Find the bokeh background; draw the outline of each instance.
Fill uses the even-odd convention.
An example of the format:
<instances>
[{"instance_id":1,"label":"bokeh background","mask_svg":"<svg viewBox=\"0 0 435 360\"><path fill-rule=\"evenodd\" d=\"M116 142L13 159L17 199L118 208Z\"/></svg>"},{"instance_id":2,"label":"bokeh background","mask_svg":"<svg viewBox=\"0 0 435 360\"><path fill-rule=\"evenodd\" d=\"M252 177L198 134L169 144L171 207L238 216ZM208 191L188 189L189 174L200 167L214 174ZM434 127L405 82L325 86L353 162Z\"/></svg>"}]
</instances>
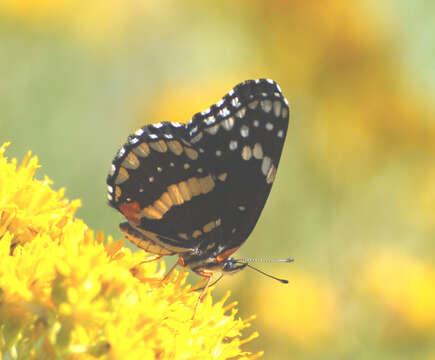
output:
<instances>
[{"instance_id":1,"label":"bokeh background","mask_svg":"<svg viewBox=\"0 0 435 360\"><path fill-rule=\"evenodd\" d=\"M146 123L166 120L186 122L196 112L207 108L238 82L251 78L268 77L277 81L292 105L291 123L277 179L266 207L252 236L237 254L241 256L272 258L295 256L294 264L262 264L260 268L291 281L286 286L248 270L221 282L215 290L216 296L231 288L242 315L258 314L254 326L262 336L246 346L253 351L265 349L265 359L435 359L435 3L424 1L321 1L133 0L1 0L0 5L0 142L13 141L8 155L21 158L29 148L38 155L43 166L38 177L48 174L54 181L54 188L66 187L68 198L80 198L84 204L78 214L93 228L121 238L117 226L122 217L107 206L105 178L115 152L130 133Z\"/></svg>"}]
</instances>

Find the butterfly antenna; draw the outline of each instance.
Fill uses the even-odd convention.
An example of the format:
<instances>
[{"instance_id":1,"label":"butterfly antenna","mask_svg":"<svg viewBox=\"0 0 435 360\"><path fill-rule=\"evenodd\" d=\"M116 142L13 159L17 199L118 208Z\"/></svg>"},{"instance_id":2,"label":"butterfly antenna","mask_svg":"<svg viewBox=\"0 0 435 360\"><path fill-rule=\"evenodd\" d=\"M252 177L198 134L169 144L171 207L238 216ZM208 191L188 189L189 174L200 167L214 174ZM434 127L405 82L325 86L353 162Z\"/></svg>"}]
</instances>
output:
<instances>
[{"instance_id":1,"label":"butterfly antenna","mask_svg":"<svg viewBox=\"0 0 435 360\"><path fill-rule=\"evenodd\" d=\"M288 257L290 258L280 259L265 259L249 258L237 259L237 262L255 262L268 263L287 262L293 262L294 260L294 258Z\"/></svg>"},{"instance_id":2,"label":"butterfly antenna","mask_svg":"<svg viewBox=\"0 0 435 360\"><path fill-rule=\"evenodd\" d=\"M276 280L282 283L287 284L288 282L289 281L285 279L281 279L274 276L266 273L257 268L252 266L248 264L247 265L248 267L266 276Z\"/></svg>"},{"instance_id":3,"label":"butterfly antenna","mask_svg":"<svg viewBox=\"0 0 435 360\"><path fill-rule=\"evenodd\" d=\"M249 264L249 262L259 262L272 263L281 262L293 262L295 258L277 259L261 259L245 258L243 259L237 259L236 261L241 263L245 263L247 267L248 267L260 273L265 276L269 277L278 281L282 283L287 284L289 280L278 278L259 269Z\"/></svg>"}]
</instances>

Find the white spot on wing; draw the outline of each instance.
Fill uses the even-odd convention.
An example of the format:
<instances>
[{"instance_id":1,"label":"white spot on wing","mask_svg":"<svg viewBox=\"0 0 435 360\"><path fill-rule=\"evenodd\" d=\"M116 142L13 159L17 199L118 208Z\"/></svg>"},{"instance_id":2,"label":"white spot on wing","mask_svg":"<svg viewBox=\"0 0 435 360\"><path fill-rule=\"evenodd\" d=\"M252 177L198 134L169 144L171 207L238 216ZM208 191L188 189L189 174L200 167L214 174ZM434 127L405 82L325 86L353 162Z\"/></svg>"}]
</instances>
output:
<instances>
[{"instance_id":1,"label":"white spot on wing","mask_svg":"<svg viewBox=\"0 0 435 360\"><path fill-rule=\"evenodd\" d=\"M280 116L281 112L281 102L277 100L276 99L273 103L273 111L275 116L278 117Z\"/></svg>"},{"instance_id":2,"label":"white spot on wing","mask_svg":"<svg viewBox=\"0 0 435 360\"><path fill-rule=\"evenodd\" d=\"M234 124L234 118L231 116L221 122L223 128L228 131L232 129Z\"/></svg>"},{"instance_id":3,"label":"white spot on wing","mask_svg":"<svg viewBox=\"0 0 435 360\"><path fill-rule=\"evenodd\" d=\"M237 108L241 106L241 104L238 98L239 97L234 97L231 101L232 106Z\"/></svg>"},{"instance_id":4,"label":"white spot on wing","mask_svg":"<svg viewBox=\"0 0 435 360\"><path fill-rule=\"evenodd\" d=\"M232 151L237 149L238 144L236 140L231 140L229 144L229 149Z\"/></svg>"},{"instance_id":5,"label":"white spot on wing","mask_svg":"<svg viewBox=\"0 0 435 360\"><path fill-rule=\"evenodd\" d=\"M246 114L246 109L247 108L243 107L241 109L236 112L236 117L241 118L243 118Z\"/></svg>"},{"instance_id":6,"label":"white spot on wing","mask_svg":"<svg viewBox=\"0 0 435 360\"><path fill-rule=\"evenodd\" d=\"M227 173L223 173L219 175L218 174L218 179L223 182L227 179L228 174ZM219 224L218 226L220 225L220 221L219 220Z\"/></svg>"},{"instance_id":7,"label":"white spot on wing","mask_svg":"<svg viewBox=\"0 0 435 360\"><path fill-rule=\"evenodd\" d=\"M267 122L265 126L266 130L270 131L273 130L274 126L271 122Z\"/></svg>"},{"instance_id":8,"label":"white spot on wing","mask_svg":"<svg viewBox=\"0 0 435 360\"><path fill-rule=\"evenodd\" d=\"M288 114L288 109L285 107L283 107L281 115L283 119L287 118Z\"/></svg>"},{"instance_id":9,"label":"white spot on wing","mask_svg":"<svg viewBox=\"0 0 435 360\"><path fill-rule=\"evenodd\" d=\"M111 167L109 173L110 176L113 176L116 170L116 168L114 164L111 164Z\"/></svg>"},{"instance_id":10,"label":"white spot on wing","mask_svg":"<svg viewBox=\"0 0 435 360\"><path fill-rule=\"evenodd\" d=\"M261 102L261 106L264 112L269 113L271 111L272 107L272 101L267 99L266 100L262 100Z\"/></svg>"},{"instance_id":11,"label":"white spot on wing","mask_svg":"<svg viewBox=\"0 0 435 360\"><path fill-rule=\"evenodd\" d=\"M256 143L253 148L253 156L257 159L262 159L263 155L263 151L262 146L260 143Z\"/></svg>"},{"instance_id":12,"label":"white spot on wing","mask_svg":"<svg viewBox=\"0 0 435 360\"><path fill-rule=\"evenodd\" d=\"M196 126L192 128L189 132L189 136L193 136L198 130L198 126Z\"/></svg>"},{"instance_id":13,"label":"white spot on wing","mask_svg":"<svg viewBox=\"0 0 435 360\"><path fill-rule=\"evenodd\" d=\"M229 115L230 113L230 112L227 107L222 108L219 112L219 113L221 117L225 117Z\"/></svg>"},{"instance_id":14,"label":"white spot on wing","mask_svg":"<svg viewBox=\"0 0 435 360\"><path fill-rule=\"evenodd\" d=\"M250 147L248 146L244 146L242 150L242 152L241 154L243 159L246 160L250 160L252 156L252 151Z\"/></svg>"},{"instance_id":15,"label":"white spot on wing","mask_svg":"<svg viewBox=\"0 0 435 360\"><path fill-rule=\"evenodd\" d=\"M213 126L205 129L206 132L212 135L214 135L218 132L219 128L219 124L217 124Z\"/></svg>"},{"instance_id":16,"label":"white spot on wing","mask_svg":"<svg viewBox=\"0 0 435 360\"><path fill-rule=\"evenodd\" d=\"M266 176L267 175L272 164L271 158L266 156L265 158L264 156L261 166L262 173Z\"/></svg>"},{"instance_id":17,"label":"white spot on wing","mask_svg":"<svg viewBox=\"0 0 435 360\"><path fill-rule=\"evenodd\" d=\"M219 100L216 104L217 107L219 107L224 104L224 99L220 99L222 100Z\"/></svg>"},{"instance_id":18,"label":"white spot on wing","mask_svg":"<svg viewBox=\"0 0 435 360\"><path fill-rule=\"evenodd\" d=\"M120 147L122 148L118 151L117 157L120 158L124 155L126 151L124 147Z\"/></svg>"},{"instance_id":19,"label":"white spot on wing","mask_svg":"<svg viewBox=\"0 0 435 360\"><path fill-rule=\"evenodd\" d=\"M215 117L212 115L204 119L204 123L207 125L211 125L215 123L216 121Z\"/></svg>"},{"instance_id":20,"label":"white spot on wing","mask_svg":"<svg viewBox=\"0 0 435 360\"><path fill-rule=\"evenodd\" d=\"M241 136L245 138L249 136L249 127L245 125L242 125L240 129Z\"/></svg>"}]
</instances>

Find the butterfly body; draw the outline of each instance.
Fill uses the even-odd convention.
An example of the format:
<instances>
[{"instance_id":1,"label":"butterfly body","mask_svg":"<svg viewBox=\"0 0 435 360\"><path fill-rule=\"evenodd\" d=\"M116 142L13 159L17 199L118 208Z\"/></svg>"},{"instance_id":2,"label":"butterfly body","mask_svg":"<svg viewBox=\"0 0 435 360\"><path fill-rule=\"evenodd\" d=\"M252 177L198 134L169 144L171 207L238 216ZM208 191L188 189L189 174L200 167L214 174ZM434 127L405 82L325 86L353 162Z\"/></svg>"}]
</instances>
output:
<instances>
[{"instance_id":1,"label":"butterfly body","mask_svg":"<svg viewBox=\"0 0 435 360\"><path fill-rule=\"evenodd\" d=\"M277 170L288 126L289 107L277 84L270 79L247 80L236 86L218 102L206 110L197 114L186 124L165 122L144 126L129 137L114 159L107 179L109 203L124 215L128 221L121 224L120 228L125 237L141 248L157 255L178 255L180 264L206 277L215 272L230 273L242 269L246 264L235 262L230 256L244 243L256 224L270 192Z\"/></svg>"}]
</instances>

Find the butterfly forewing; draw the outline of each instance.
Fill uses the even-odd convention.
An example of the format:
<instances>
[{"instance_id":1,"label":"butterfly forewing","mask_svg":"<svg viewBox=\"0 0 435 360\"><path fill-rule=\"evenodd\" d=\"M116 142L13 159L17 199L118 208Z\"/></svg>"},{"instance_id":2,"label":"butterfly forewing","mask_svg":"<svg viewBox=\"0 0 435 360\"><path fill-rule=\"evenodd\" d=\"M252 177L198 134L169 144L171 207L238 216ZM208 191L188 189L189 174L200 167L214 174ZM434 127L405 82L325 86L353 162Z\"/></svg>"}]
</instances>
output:
<instances>
[{"instance_id":1,"label":"butterfly forewing","mask_svg":"<svg viewBox=\"0 0 435 360\"><path fill-rule=\"evenodd\" d=\"M114 160L107 180L110 204L124 214L132 226L139 230L144 230L157 236L162 246L172 252L191 251L197 247L205 251L224 252L239 246L245 241L254 227L268 197L278 166L288 125L289 107L277 84L270 80L261 79L247 81L238 85L213 106L194 116L188 124L162 123L146 126L131 135Z\"/></svg>"},{"instance_id":2,"label":"butterfly forewing","mask_svg":"<svg viewBox=\"0 0 435 360\"><path fill-rule=\"evenodd\" d=\"M216 178L218 185L216 191L218 200L215 205L218 215L222 220L219 236L223 239L223 251L240 246L246 239L255 226L269 194L276 173L282 150L288 125L288 104L275 83L267 80L247 81L237 86L219 102L203 112L195 115L187 127L191 139L197 147L203 149L207 159Z\"/></svg>"}]
</instances>

